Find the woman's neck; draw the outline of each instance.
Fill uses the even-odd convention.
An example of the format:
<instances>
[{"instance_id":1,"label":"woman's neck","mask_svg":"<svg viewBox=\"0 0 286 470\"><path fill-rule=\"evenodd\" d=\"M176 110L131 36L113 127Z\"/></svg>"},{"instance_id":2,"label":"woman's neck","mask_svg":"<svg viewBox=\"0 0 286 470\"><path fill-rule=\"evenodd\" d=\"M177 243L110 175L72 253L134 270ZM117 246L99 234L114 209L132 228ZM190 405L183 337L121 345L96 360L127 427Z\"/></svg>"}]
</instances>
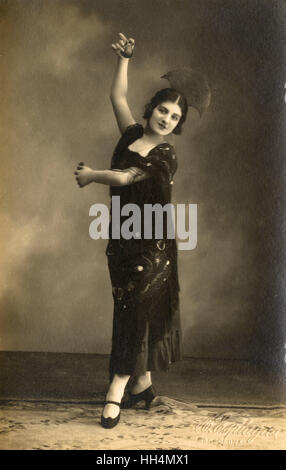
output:
<instances>
[{"instance_id":1,"label":"woman's neck","mask_svg":"<svg viewBox=\"0 0 286 470\"><path fill-rule=\"evenodd\" d=\"M147 123L145 128L144 129L144 134L142 138L143 141L144 139L144 142L152 144L157 145L163 142L166 142L165 136L159 135L152 131Z\"/></svg>"}]
</instances>

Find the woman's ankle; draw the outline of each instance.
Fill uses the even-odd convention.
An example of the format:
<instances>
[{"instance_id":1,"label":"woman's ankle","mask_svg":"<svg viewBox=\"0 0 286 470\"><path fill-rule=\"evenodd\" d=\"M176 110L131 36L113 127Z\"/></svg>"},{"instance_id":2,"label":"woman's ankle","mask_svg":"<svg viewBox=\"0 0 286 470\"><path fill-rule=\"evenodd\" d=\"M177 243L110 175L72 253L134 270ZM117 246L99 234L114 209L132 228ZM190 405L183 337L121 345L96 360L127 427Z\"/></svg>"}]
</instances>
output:
<instances>
[{"instance_id":1,"label":"woman's ankle","mask_svg":"<svg viewBox=\"0 0 286 470\"><path fill-rule=\"evenodd\" d=\"M114 375L114 377L112 381L109 386L109 388L106 395L106 400L111 400L118 401L120 402L124 394L125 388L130 377L128 376L124 376Z\"/></svg>"},{"instance_id":2,"label":"woman's ankle","mask_svg":"<svg viewBox=\"0 0 286 470\"><path fill-rule=\"evenodd\" d=\"M132 384L131 390L131 393L135 394L140 393L147 389L148 388L152 385L152 381L151 378L147 378L143 379L137 380Z\"/></svg>"},{"instance_id":3,"label":"woman's ankle","mask_svg":"<svg viewBox=\"0 0 286 470\"><path fill-rule=\"evenodd\" d=\"M124 394L124 390L120 389L113 387L115 388L109 388L109 389L106 395L106 400L111 400L120 402Z\"/></svg>"}]
</instances>

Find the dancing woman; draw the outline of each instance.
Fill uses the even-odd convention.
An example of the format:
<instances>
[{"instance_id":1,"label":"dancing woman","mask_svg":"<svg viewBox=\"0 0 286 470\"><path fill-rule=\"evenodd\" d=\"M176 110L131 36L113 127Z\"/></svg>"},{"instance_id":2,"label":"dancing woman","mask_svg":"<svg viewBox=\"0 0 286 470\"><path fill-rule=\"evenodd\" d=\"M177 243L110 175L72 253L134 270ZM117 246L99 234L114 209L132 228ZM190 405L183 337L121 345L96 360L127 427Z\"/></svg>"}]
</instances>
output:
<instances>
[{"instance_id":1,"label":"dancing woman","mask_svg":"<svg viewBox=\"0 0 286 470\"><path fill-rule=\"evenodd\" d=\"M117 57L117 65L110 96L115 116L122 135L114 151L110 169L101 171L93 170L80 162L75 173L78 184L82 187L92 182L110 185L110 196L120 196L120 213L125 204L136 204L141 209L141 232L135 233L133 238L112 238L113 232L112 219L109 228L109 239L106 251L114 301L112 348L109 367L110 382L101 418L102 427L113 428L120 420L120 408L130 408L143 399L147 409L155 396L151 375L152 370L168 370L171 363L182 359L181 336L179 305L179 286L177 268L177 247L175 238L167 238L167 217L165 211L162 221L162 232L159 239L152 228L152 236L144 239L144 204L170 204L174 174L177 169L177 159L173 146L165 140L171 133L180 134L188 111L188 105L185 95L173 88L165 88L157 92L146 106L143 118L147 121L145 127L135 121L127 103L127 73L129 61L133 54L134 42L132 38L128 39L120 33L120 39L112 47ZM131 385L127 400L121 403L129 378ZM129 215L125 213L120 220L122 228Z\"/></svg>"}]
</instances>

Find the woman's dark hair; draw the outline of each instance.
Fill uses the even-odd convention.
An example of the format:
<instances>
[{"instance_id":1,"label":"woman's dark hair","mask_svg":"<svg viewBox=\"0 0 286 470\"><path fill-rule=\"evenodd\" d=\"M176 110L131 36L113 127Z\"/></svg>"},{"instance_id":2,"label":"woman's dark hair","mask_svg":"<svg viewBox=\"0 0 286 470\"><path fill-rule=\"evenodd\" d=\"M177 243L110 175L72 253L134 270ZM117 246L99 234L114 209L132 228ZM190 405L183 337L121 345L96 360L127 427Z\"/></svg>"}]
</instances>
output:
<instances>
[{"instance_id":1,"label":"woman's dark hair","mask_svg":"<svg viewBox=\"0 0 286 470\"><path fill-rule=\"evenodd\" d=\"M179 135L182 131L182 126L186 119L188 111L188 104L186 99L183 94L174 89L170 88L160 89L151 99L150 102L145 105L145 111L143 117L144 119L148 120L151 118L154 108L160 104L166 101L176 102L178 100L177 104L180 106L182 113L180 120L175 128L174 127L173 133Z\"/></svg>"}]
</instances>

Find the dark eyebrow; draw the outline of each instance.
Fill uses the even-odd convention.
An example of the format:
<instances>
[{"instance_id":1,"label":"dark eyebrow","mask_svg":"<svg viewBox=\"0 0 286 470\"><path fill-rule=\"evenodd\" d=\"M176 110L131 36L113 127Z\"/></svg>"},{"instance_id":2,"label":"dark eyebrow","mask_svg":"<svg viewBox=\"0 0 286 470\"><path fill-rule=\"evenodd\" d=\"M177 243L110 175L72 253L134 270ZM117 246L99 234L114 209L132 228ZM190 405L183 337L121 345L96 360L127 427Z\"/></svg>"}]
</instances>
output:
<instances>
[{"instance_id":1,"label":"dark eyebrow","mask_svg":"<svg viewBox=\"0 0 286 470\"><path fill-rule=\"evenodd\" d=\"M161 104L157 105L163 108L163 109L168 111L170 110ZM173 115L179 118L183 115L182 114L180 115L176 113L173 113Z\"/></svg>"}]
</instances>

